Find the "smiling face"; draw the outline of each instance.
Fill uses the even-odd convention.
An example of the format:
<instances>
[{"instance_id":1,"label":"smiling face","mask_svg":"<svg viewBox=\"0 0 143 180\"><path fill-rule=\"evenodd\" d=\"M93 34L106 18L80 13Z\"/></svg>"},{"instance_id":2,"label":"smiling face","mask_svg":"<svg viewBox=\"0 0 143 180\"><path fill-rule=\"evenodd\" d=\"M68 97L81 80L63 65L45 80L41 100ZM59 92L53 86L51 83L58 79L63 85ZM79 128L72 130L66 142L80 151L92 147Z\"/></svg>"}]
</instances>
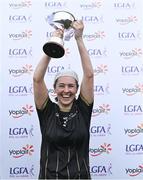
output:
<instances>
[{"instance_id":1,"label":"smiling face","mask_svg":"<svg viewBox=\"0 0 143 180\"><path fill-rule=\"evenodd\" d=\"M55 92L57 95L58 103L61 109L62 108L71 108L73 102L78 89L76 81L73 77L67 76L63 76L58 78L55 86Z\"/></svg>"}]
</instances>

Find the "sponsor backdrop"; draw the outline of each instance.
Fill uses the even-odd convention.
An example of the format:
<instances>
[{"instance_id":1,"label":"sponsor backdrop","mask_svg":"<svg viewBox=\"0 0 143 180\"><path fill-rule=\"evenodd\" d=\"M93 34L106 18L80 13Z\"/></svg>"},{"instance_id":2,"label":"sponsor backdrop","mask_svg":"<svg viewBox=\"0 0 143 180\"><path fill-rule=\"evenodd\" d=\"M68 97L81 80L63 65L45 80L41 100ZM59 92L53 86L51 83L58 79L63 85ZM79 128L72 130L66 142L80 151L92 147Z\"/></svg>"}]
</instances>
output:
<instances>
[{"instance_id":1,"label":"sponsor backdrop","mask_svg":"<svg viewBox=\"0 0 143 180\"><path fill-rule=\"evenodd\" d=\"M0 80L1 85L0 92L1 101L0 132L1 139L0 144L0 179L37 179L39 168L40 149L41 137L38 120L34 105L33 94L32 78L34 70L42 54L42 46L50 37L54 29L48 24L49 16L52 12L63 10L69 11L78 19L82 19L85 25L85 30L83 36L87 49L93 65L95 77L94 89L95 99L91 122L90 133L91 136L89 153L90 157L90 170L93 179L143 179L143 81L143 0L44 0L2 0L0 5L1 19L1 45ZM70 41L66 41L64 46L66 51L65 56L60 59L53 59L50 64L46 74L47 84L50 87L49 92L52 99L55 96L52 84L55 74L59 71L66 68L74 69L79 75L80 81L82 76L81 66L77 49L73 36Z\"/></svg>"}]
</instances>

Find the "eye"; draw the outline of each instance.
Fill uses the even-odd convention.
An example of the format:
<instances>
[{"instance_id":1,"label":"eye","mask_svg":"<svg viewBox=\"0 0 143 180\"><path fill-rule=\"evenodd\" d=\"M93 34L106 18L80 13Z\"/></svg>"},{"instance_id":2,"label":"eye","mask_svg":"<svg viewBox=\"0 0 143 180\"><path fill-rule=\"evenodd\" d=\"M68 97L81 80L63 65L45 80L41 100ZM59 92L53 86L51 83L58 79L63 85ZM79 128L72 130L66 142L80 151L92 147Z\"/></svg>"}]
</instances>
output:
<instances>
[{"instance_id":1,"label":"eye","mask_svg":"<svg viewBox=\"0 0 143 180\"><path fill-rule=\"evenodd\" d=\"M58 87L60 88L64 88L66 86L63 84L59 84Z\"/></svg>"},{"instance_id":2,"label":"eye","mask_svg":"<svg viewBox=\"0 0 143 180\"><path fill-rule=\"evenodd\" d=\"M69 84L68 87L71 88L75 87L75 85L73 84Z\"/></svg>"}]
</instances>

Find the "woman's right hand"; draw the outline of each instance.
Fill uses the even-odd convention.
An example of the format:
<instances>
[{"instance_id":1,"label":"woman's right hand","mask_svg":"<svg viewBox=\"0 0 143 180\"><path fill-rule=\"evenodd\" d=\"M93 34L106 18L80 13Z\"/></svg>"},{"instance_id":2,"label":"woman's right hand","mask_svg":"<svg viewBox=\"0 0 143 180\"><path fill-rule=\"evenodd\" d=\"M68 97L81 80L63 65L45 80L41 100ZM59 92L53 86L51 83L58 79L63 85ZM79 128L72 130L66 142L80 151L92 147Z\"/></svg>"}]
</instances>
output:
<instances>
[{"instance_id":1,"label":"woman's right hand","mask_svg":"<svg viewBox=\"0 0 143 180\"><path fill-rule=\"evenodd\" d=\"M55 30L52 34L53 37L56 37L63 38L64 30L63 29L59 29L59 28Z\"/></svg>"}]
</instances>

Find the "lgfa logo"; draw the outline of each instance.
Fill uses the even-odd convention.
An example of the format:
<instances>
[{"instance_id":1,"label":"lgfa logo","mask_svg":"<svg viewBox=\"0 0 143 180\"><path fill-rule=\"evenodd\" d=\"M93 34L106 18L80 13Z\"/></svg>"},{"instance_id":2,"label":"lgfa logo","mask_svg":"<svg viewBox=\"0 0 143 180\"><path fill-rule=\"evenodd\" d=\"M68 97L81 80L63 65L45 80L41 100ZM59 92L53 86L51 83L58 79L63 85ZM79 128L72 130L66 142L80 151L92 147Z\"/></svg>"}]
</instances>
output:
<instances>
[{"instance_id":1,"label":"lgfa logo","mask_svg":"<svg viewBox=\"0 0 143 180\"><path fill-rule=\"evenodd\" d=\"M59 2L53 1L48 2L50 1L46 1L45 3L45 7L48 8L60 8L60 9L66 6L66 2L62 2L58 1Z\"/></svg>"},{"instance_id":2,"label":"lgfa logo","mask_svg":"<svg viewBox=\"0 0 143 180\"><path fill-rule=\"evenodd\" d=\"M118 35L119 40L134 40L141 39L141 33L139 32L119 32Z\"/></svg>"},{"instance_id":3,"label":"lgfa logo","mask_svg":"<svg viewBox=\"0 0 143 180\"><path fill-rule=\"evenodd\" d=\"M32 47L28 48L30 49L26 48L12 48L14 49L10 48L8 52L10 58L14 57L19 58L25 58L32 57Z\"/></svg>"},{"instance_id":4,"label":"lgfa logo","mask_svg":"<svg viewBox=\"0 0 143 180\"><path fill-rule=\"evenodd\" d=\"M109 176L112 175L112 170L111 172L112 168L112 164L111 163L108 165L91 165L90 168L90 172L92 176L100 176L98 177L102 176L101 177L105 176Z\"/></svg>"},{"instance_id":5,"label":"lgfa logo","mask_svg":"<svg viewBox=\"0 0 143 180\"><path fill-rule=\"evenodd\" d=\"M121 9L131 9L135 8L135 3L130 3L130 1L125 3L123 2L118 2L120 3L116 2L118 3L114 3L114 8L118 9L116 8Z\"/></svg>"},{"instance_id":6,"label":"lgfa logo","mask_svg":"<svg viewBox=\"0 0 143 180\"><path fill-rule=\"evenodd\" d=\"M111 124L106 125L108 126L100 126L102 125L98 126L91 126L90 129L90 135L94 137L95 136L102 136L102 137L107 135L111 135Z\"/></svg>"},{"instance_id":7,"label":"lgfa logo","mask_svg":"<svg viewBox=\"0 0 143 180\"><path fill-rule=\"evenodd\" d=\"M17 86L9 86L9 96L26 96L34 94L33 93L33 89L32 85L27 86L21 85L23 86L19 86L15 85Z\"/></svg>"},{"instance_id":8,"label":"lgfa logo","mask_svg":"<svg viewBox=\"0 0 143 180\"><path fill-rule=\"evenodd\" d=\"M98 23L103 23L104 22L103 17L104 16L83 16L82 15L81 20L88 23L93 23L94 24L95 23L100 24Z\"/></svg>"},{"instance_id":9,"label":"lgfa logo","mask_svg":"<svg viewBox=\"0 0 143 180\"><path fill-rule=\"evenodd\" d=\"M107 57L107 49L105 48L101 49L89 49L87 50L90 57L95 58L102 58L105 57L103 58Z\"/></svg>"},{"instance_id":10,"label":"lgfa logo","mask_svg":"<svg viewBox=\"0 0 143 180\"><path fill-rule=\"evenodd\" d=\"M126 66L121 66L121 69L122 75L138 75L143 73L143 65L139 66L136 66L128 65Z\"/></svg>"},{"instance_id":11,"label":"lgfa logo","mask_svg":"<svg viewBox=\"0 0 143 180\"><path fill-rule=\"evenodd\" d=\"M46 75L54 75L59 72L65 69L69 69L70 71L71 67L70 69L70 64L65 65L67 66L62 66L58 65L60 66L52 65L54 66L49 66L47 69L48 74Z\"/></svg>"},{"instance_id":12,"label":"lgfa logo","mask_svg":"<svg viewBox=\"0 0 143 180\"><path fill-rule=\"evenodd\" d=\"M29 145L27 144L26 146L21 148L22 149L14 150L9 150L10 156L12 156L14 158L21 158L23 156L27 155L31 156L33 153L34 152L33 145Z\"/></svg>"},{"instance_id":13,"label":"lgfa logo","mask_svg":"<svg viewBox=\"0 0 143 180\"><path fill-rule=\"evenodd\" d=\"M34 165L30 166L32 167L23 166L11 167L9 169L9 177L16 178L16 177L20 178L21 177L22 178L24 178L22 177L27 178L25 177L30 178L34 177Z\"/></svg>"},{"instance_id":14,"label":"lgfa logo","mask_svg":"<svg viewBox=\"0 0 143 180\"><path fill-rule=\"evenodd\" d=\"M34 129L32 124L30 128L20 127L9 128L9 138L23 138L21 139L25 138L32 137L35 135L33 133Z\"/></svg>"},{"instance_id":15,"label":"lgfa logo","mask_svg":"<svg viewBox=\"0 0 143 180\"><path fill-rule=\"evenodd\" d=\"M142 115L143 113L143 107L140 105L124 105L124 109L123 110L125 115Z\"/></svg>"},{"instance_id":16,"label":"lgfa logo","mask_svg":"<svg viewBox=\"0 0 143 180\"><path fill-rule=\"evenodd\" d=\"M125 151L127 155L134 155L138 154L139 155L143 155L143 144L129 144L125 146Z\"/></svg>"},{"instance_id":17,"label":"lgfa logo","mask_svg":"<svg viewBox=\"0 0 143 180\"><path fill-rule=\"evenodd\" d=\"M9 18L9 23L25 23L33 21L32 20L32 16L31 15L27 16L23 15L10 15Z\"/></svg>"},{"instance_id":18,"label":"lgfa logo","mask_svg":"<svg viewBox=\"0 0 143 180\"><path fill-rule=\"evenodd\" d=\"M105 84L105 88L103 85L95 85L94 87L94 91L96 95L101 95L110 94L109 89L109 84L107 84L106 86Z\"/></svg>"}]
</instances>

